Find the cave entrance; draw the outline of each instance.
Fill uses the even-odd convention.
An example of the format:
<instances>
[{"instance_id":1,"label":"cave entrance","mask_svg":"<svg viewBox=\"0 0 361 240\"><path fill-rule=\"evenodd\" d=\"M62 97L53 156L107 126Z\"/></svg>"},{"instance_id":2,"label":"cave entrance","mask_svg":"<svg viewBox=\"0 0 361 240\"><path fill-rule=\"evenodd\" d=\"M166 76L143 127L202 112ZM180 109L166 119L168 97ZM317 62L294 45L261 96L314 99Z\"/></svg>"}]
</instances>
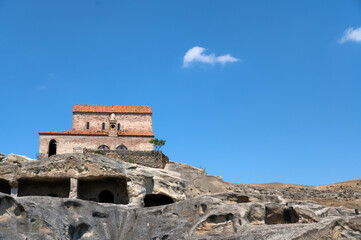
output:
<instances>
[{"instance_id":1,"label":"cave entrance","mask_svg":"<svg viewBox=\"0 0 361 240\"><path fill-rule=\"evenodd\" d=\"M47 178L45 179L20 179L18 183L18 196L47 196L56 197L67 198L69 197L70 185L70 179L55 179Z\"/></svg>"},{"instance_id":2,"label":"cave entrance","mask_svg":"<svg viewBox=\"0 0 361 240\"><path fill-rule=\"evenodd\" d=\"M121 178L99 178L95 179L78 179L78 195L80 199L93 201L103 203L128 204L129 200L127 189L127 183L125 179Z\"/></svg>"},{"instance_id":3,"label":"cave entrance","mask_svg":"<svg viewBox=\"0 0 361 240\"><path fill-rule=\"evenodd\" d=\"M297 212L295 211L293 207L290 207L285 209L284 208L283 213L285 223L297 223L299 220L299 216Z\"/></svg>"},{"instance_id":4,"label":"cave entrance","mask_svg":"<svg viewBox=\"0 0 361 240\"><path fill-rule=\"evenodd\" d=\"M11 188L9 182L3 179L0 179L0 192L7 194L10 194L11 192Z\"/></svg>"},{"instance_id":5,"label":"cave entrance","mask_svg":"<svg viewBox=\"0 0 361 240\"><path fill-rule=\"evenodd\" d=\"M106 190L105 190L100 193L98 199L99 197L99 202L102 203L114 203L114 196L110 191Z\"/></svg>"},{"instance_id":6,"label":"cave entrance","mask_svg":"<svg viewBox=\"0 0 361 240\"><path fill-rule=\"evenodd\" d=\"M52 140L49 142L49 146L48 155L49 157L53 155L56 155L57 145L56 140L52 139L54 140Z\"/></svg>"},{"instance_id":7,"label":"cave entrance","mask_svg":"<svg viewBox=\"0 0 361 240\"><path fill-rule=\"evenodd\" d=\"M165 195L159 194L149 194L145 196L144 201L145 207L149 207L165 205L169 204L174 203L173 199L170 197Z\"/></svg>"}]
</instances>

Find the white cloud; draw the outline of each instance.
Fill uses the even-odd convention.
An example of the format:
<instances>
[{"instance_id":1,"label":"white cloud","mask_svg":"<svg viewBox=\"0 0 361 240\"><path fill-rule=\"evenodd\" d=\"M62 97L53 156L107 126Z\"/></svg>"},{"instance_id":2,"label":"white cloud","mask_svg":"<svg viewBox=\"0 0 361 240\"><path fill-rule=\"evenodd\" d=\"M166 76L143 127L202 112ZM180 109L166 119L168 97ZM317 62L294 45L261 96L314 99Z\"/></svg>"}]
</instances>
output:
<instances>
[{"instance_id":1,"label":"white cloud","mask_svg":"<svg viewBox=\"0 0 361 240\"><path fill-rule=\"evenodd\" d=\"M188 67L193 63L198 62L202 63L211 64L219 63L223 65L227 63L235 62L240 61L240 60L234 57L229 54L218 56L217 57L214 53L206 54L204 53L207 49L200 47L197 46L192 48L187 51L184 57L183 63L183 67Z\"/></svg>"},{"instance_id":2,"label":"white cloud","mask_svg":"<svg viewBox=\"0 0 361 240\"><path fill-rule=\"evenodd\" d=\"M350 28L346 29L343 36L340 40L339 42L342 43L349 42L347 41L354 42L361 42L361 27L359 28Z\"/></svg>"}]
</instances>

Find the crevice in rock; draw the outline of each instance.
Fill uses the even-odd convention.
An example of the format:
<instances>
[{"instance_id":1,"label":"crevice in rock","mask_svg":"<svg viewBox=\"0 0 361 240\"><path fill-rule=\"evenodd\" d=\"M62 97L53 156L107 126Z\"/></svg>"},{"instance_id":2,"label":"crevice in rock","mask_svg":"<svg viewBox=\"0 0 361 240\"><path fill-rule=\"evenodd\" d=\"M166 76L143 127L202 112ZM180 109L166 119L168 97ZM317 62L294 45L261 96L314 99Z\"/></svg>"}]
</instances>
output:
<instances>
[{"instance_id":1,"label":"crevice in rock","mask_svg":"<svg viewBox=\"0 0 361 240\"><path fill-rule=\"evenodd\" d=\"M93 217L98 218L107 218L108 216L108 214L100 212L93 212L92 215Z\"/></svg>"},{"instance_id":2,"label":"crevice in rock","mask_svg":"<svg viewBox=\"0 0 361 240\"><path fill-rule=\"evenodd\" d=\"M90 228L90 225L86 223L82 223L76 226L70 225L68 229L68 233L71 240L77 240L81 238Z\"/></svg>"},{"instance_id":3,"label":"crevice in rock","mask_svg":"<svg viewBox=\"0 0 361 240\"><path fill-rule=\"evenodd\" d=\"M199 234L201 235L205 234L212 235L217 235L231 233L236 233L238 228L234 225L237 224L241 225L241 221L236 219L232 213L227 213L229 214L213 215L209 216L207 219L197 226L196 231L195 229L195 234Z\"/></svg>"},{"instance_id":4,"label":"crevice in rock","mask_svg":"<svg viewBox=\"0 0 361 240\"><path fill-rule=\"evenodd\" d=\"M3 196L1 197L0 198L0 216L4 215L6 213L11 214L12 212L15 216L19 216L22 215L25 211L24 207L15 201L12 197L7 196Z\"/></svg>"},{"instance_id":5,"label":"crevice in rock","mask_svg":"<svg viewBox=\"0 0 361 240\"><path fill-rule=\"evenodd\" d=\"M62 204L68 208L75 207L73 208L81 207L82 205L80 202L76 201L68 200L70 201L66 201Z\"/></svg>"}]
</instances>

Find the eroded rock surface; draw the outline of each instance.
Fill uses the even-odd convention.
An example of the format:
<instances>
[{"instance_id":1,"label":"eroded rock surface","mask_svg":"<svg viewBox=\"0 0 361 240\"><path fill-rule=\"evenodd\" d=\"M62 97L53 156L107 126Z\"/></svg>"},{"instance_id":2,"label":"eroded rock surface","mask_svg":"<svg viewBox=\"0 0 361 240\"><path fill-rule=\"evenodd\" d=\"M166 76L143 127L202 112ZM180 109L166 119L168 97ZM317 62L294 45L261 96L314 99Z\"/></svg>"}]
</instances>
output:
<instances>
[{"instance_id":1,"label":"eroded rock surface","mask_svg":"<svg viewBox=\"0 0 361 240\"><path fill-rule=\"evenodd\" d=\"M96 154L66 154L53 156L40 161L0 162L0 175L4 186L9 183L12 194L0 193L0 239L137 239L166 240L197 239L201 240L218 239L361 239L361 216L356 215L354 209L324 206L312 201L298 200L290 198L287 192L265 189L253 186L223 182L221 178L204 174L201 170L184 164L170 162L164 169L156 169L120 161ZM116 182L122 190L111 197L102 188L109 185L114 193L117 187ZM79 183L83 183L87 200L77 199L85 193L79 194ZM117 198L123 199L125 193L128 199L115 204ZM54 178L61 183L61 187L53 183ZM98 184L106 178L109 184ZM31 191L31 186L37 186L38 191ZM26 192L28 196L18 196L22 192ZM98 182L96 186L91 186L94 181ZM33 193L44 196L32 196ZM25 186L27 191L20 189ZM14 190L18 188L19 194ZM22 185L25 181L27 185Z\"/></svg>"}]
</instances>

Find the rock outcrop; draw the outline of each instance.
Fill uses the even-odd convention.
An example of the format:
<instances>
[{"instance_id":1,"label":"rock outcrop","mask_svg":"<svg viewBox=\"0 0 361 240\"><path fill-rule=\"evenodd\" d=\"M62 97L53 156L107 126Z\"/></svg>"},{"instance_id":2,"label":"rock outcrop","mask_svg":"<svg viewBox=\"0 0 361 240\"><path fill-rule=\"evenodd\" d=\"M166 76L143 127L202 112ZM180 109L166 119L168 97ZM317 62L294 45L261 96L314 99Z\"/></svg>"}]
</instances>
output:
<instances>
[{"instance_id":1,"label":"rock outcrop","mask_svg":"<svg viewBox=\"0 0 361 240\"><path fill-rule=\"evenodd\" d=\"M361 216L355 214L354 208L324 206L312 201L292 199L287 191L280 189L269 189L242 184L226 183L219 177L208 175L201 170L184 164L170 162L162 169L151 168L117 160L98 154L62 154L39 161L0 162L0 191L6 189L7 193L0 193L0 239L148 239L152 240L211 239L361 239Z\"/></svg>"}]
</instances>

